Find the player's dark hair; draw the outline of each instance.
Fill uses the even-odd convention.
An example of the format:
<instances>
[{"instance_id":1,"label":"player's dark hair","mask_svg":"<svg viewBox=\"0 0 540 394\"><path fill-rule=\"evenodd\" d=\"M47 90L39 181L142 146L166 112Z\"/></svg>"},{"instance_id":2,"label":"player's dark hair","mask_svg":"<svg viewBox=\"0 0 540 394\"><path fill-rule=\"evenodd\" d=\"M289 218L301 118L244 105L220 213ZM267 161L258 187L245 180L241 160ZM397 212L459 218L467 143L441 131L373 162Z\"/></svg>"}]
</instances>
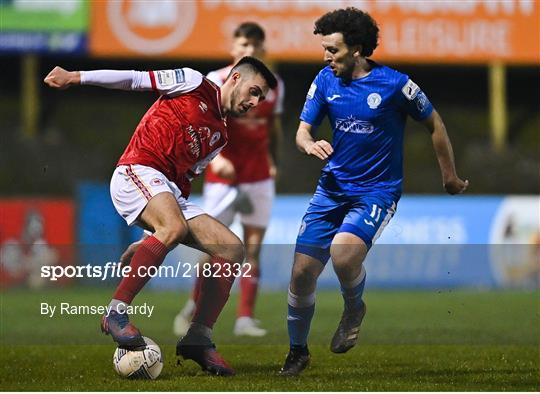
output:
<instances>
[{"instance_id":1,"label":"player's dark hair","mask_svg":"<svg viewBox=\"0 0 540 394\"><path fill-rule=\"evenodd\" d=\"M361 56L366 57L371 56L378 44L378 37L379 29L376 22L369 14L354 7L349 7L344 9L338 9L327 13L318 19L315 23L314 34L329 35L335 33L343 33L344 43L350 46L361 45Z\"/></svg>"},{"instance_id":2,"label":"player's dark hair","mask_svg":"<svg viewBox=\"0 0 540 394\"><path fill-rule=\"evenodd\" d=\"M262 75L268 85L270 89L275 89L277 85L277 81L274 75L263 62L253 57L245 56L236 63L231 70L229 76L236 71L241 68L246 67L254 72Z\"/></svg>"},{"instance_id":3,"label":"player's dark hair","mask_svg":"<svg viewBox=\"0 0 540 394\"><path fill-rule=\"evenodd\" d=\"M237 27L234 31L233 36L235 38L240 37L244 37L250 39L254 39L258 41L265 41L265 33L262 27L258 24L254 22L244 22Z\"/></svg>"}]
</instances>

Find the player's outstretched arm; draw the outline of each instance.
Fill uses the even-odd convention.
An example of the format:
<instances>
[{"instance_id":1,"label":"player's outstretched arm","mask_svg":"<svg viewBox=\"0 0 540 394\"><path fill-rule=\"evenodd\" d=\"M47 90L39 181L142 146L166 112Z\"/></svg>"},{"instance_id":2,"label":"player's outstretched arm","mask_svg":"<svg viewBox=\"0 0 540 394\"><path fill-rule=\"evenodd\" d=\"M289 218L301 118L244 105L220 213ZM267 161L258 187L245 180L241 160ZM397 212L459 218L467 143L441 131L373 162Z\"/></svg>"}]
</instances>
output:
<instances>
[{"instance_id":1,"label":"player's outstretched arm","mask_svg":"<svg viewBox=\"0 0 540 394\"><path fill-rule=\"evenodd\" d=\"M308 123L301 121L296 135L296 142L297 146L300 151L309 155L313 155L317 157L322 160L325 160L333 153L333 149L330 143L324 140L319 140L315 141L311 133L312 131L312 126Z\"/></svg>"},{"instance_id":2,"label":"player's outstretched arm","mask_svg":"<svg viewBox=\"0 0 540 394\"><path fill-rule=\"evenodd\" d=\"M469 184L469 181L460 179L456 172L453 149L444 124L440 116L434 109L432 114L422 122L431 133L433 146L435 151L440 168L443 180L443 186L448 193L452 195L463 193L467 188Z\"/></svg>"},{"instance_id":3,"label":"player's outstretched arm","mask_svg":"<svg viewBox=\"0 0 540 394\"><path fill-rule=\"evenodd\" d=\"M82 71L69 71L57 66L45 77L44 81L48 86L59 89L65 89L72 85L90 85L99 86L104 88L126 90L136 90L143 91L152 90L152 84L149 72L144 72L129 70L104 70Z\"/></svg>"}]
</instances>

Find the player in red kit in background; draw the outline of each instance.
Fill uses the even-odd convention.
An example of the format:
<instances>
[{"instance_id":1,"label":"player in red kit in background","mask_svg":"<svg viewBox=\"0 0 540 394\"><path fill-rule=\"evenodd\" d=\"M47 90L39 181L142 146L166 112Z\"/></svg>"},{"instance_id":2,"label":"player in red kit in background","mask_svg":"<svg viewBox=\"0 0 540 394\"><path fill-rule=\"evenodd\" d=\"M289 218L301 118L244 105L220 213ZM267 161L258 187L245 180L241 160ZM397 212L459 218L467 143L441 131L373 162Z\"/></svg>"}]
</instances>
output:
<instances>
[{"instance_id":1,"label":"player in red kit in background","mask_svg":"<svg viewBox=\"0 0 540 394\"><path fill-rule=\"evenodd\" d=\"M206 211L227 226L231 226L237 213L239 214L243 232L243 239L246 249L246 258L250 276L241 276L239 285L240 290L236 321L234 331L235 335L264 336L266 332L253 317L261 270L259 260L261 246L270 217L275 191L277 152L282 137L281 116L283 104L284 88L282 81L277 76L278 86L273 90L269 91L265 101L255 109L239 117L228 117L229 143L210 164L205 173L205 181L203 191L203 206ZM234 30L231 54L235 63L244 56L252 56L261 60L265 54L265 33L261 26L252 22L244 22ZM191 297L175 319L173 328L176 335L182 335L187 331L194 312L200 284L200 278L196 283ZM219 86L223 84L233 65L209 73L207 77Z\"/></svg>"},{"instance_id":2,"label":"player in red kit in background","mask_svg":"<svg viewBox=\"0 0 540 394\"><path fill-rule=\"evenodd\" d=\"M211 256L213 267L243 263L244 253L242 242L224 225L187 200L190 193L190 183L222 149L228 141L226 116L243 114L263 101L270 88L275 88L277 81L263 63L253 57L245 57L235 65L221 89L198 72L188 68L147 72L104 70L72 72L56 67L45 77L45 83L54 88L63 89L73 85L94 85L107 88L129 90L155 90L161 95L142 118L118 163L111 180L111 196L116 209L129 225L137 224L153 234L141 241L131 259L132 275L123 278L117 288L109 305L111 312L102 318L101 330L110 335L120 347L131 349L146 345L140 331L131 323L125 309L148 281L147 268L160 266L167 253L181 243L197 248ZM218 375L232 375L234 371L217 352L211 338L212 328L227 300L234 278L215 275L202 280L193 319L188 332L177 344L176 353L186 359L192 359L208 372Z\"/></svg>"}]
</instances>

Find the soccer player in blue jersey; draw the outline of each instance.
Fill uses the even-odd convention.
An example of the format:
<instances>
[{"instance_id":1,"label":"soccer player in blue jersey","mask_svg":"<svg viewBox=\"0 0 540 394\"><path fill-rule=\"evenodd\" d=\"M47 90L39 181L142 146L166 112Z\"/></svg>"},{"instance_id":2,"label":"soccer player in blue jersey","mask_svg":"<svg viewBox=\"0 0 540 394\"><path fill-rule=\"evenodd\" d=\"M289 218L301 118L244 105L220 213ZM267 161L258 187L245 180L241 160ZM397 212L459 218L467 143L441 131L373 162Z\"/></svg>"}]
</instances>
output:
<instances>
[{"instance_id":1,"label":"soccer player in blue jersey","mask_svg":"<svg viewBox=\"0 0 540 394\"><path fill-rule=\"evenodd\" d=\"M285 376L298 375L309 363L310 357L307 345L307 339L314 311L316 282L330 256L339 280L344 301L344 311L330 346L332 353L345 353L356 344L361 323L366 312L366 306L362 299L366 276L363 262L370 248L394 214L402 191L403 134L407 115L422 123L431 134L431 138L441 171L445 190L450 194L463 193L469 184L456 174L452 148L443 121L421 89L406 75L368 59L378 44L378 27L370 15L355 8L346 8L327 13L315 22L314 34L321 34L325 62L329 65L319 72L308 91L295 141L300 151L326 161L314 195L302 221L297 240L294 261L288 295L288 329L290 340L290 350L280 373ZM313 133L326 115L329 119L333 132L332 143L314 138Z\"/></svg>"}]
</instances>

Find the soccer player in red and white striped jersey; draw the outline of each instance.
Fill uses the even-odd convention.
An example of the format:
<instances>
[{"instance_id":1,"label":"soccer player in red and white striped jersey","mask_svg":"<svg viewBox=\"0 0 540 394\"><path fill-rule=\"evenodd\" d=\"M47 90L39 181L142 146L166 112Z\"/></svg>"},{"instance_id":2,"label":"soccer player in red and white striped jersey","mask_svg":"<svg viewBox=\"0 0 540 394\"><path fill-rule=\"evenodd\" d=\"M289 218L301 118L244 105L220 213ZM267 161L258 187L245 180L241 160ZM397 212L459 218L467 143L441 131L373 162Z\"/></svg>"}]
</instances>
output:
<instances>
[{"instance_id":1,"label":"soccer player in red and white striped jersey","mask_svg":"<svg viewBox=\"0 0 540 394\"><path fill-rule=\"evenodd\" d=\"M210 255L214 267L243 262L244 252L242 243L228 228L187 200L190 193L190 183L223 148L228 140L226 116L243 114L263 101L269 89L277 85L275 78L262 62L252 57L245 57L235 65L221 89L198 72L188 68L145 72L108 70L84 71L67 71L59 67L54 68L45 79L45 83L54 88L63 89L73 85L94 85L107 88L129 90L154 90L161 95L142 118L118 163L111 181L111 196L116 209L129 225L136 224L153 233L140 242L130 261L131 273L121 280L109 305L111 312L102 319L102 330L113 337L120 347L135 348L145 345L142 335L130 321L125 310L149 279L148 268L160 266L167 253L181 243L194 247ZM215 275L202 281L193 320L187 335L178 342L176 354L195 361L205 370L217 375L232 375L234 371L217 352L211 340L212 328L227 300L234 278Z\"/></svg>"}]
</instances>

